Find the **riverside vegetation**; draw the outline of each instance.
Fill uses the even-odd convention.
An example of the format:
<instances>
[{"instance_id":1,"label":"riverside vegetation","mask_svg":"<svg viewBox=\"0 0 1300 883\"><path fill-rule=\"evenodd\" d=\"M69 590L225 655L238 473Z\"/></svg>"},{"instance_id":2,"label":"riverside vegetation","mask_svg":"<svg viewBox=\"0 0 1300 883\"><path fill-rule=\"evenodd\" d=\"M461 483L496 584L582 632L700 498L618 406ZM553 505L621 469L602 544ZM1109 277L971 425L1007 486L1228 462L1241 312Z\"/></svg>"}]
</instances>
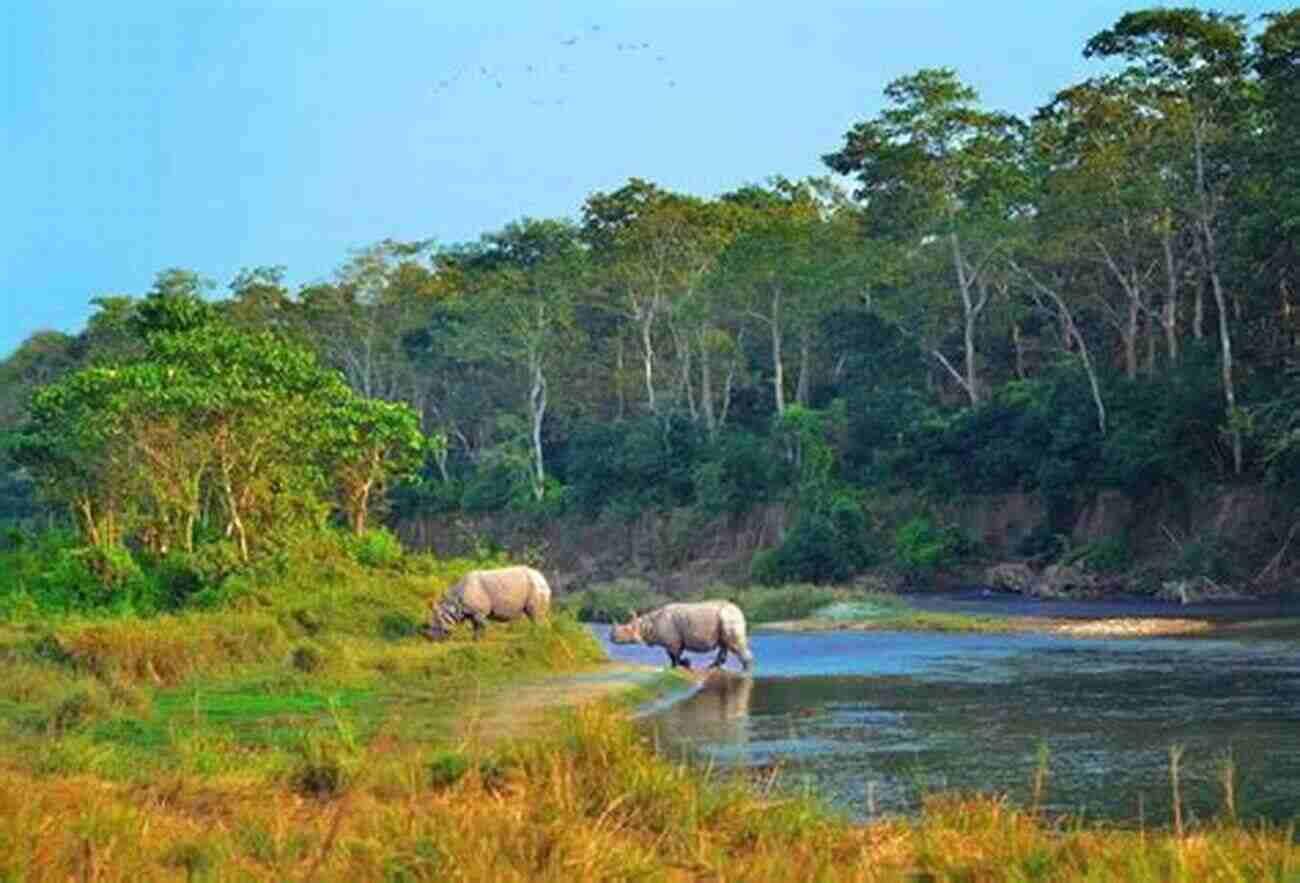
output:
<instances>
[{"instance_id":1,"label":"riverside vegetation","mask_svg":"<svg viewBox=\"0 0 1300 883\"><path fill-rule=\"evenodd\" d=\"M1041 815L990 796L932 793L919 817L855 826L808 795L783 787L778 773L746 778L674 763L657 756L617 702L550 710L546 728L481 742L463 728L485 695L508 694L530 676L584 670L603 657L587 631L561 612L548 627L519 623L490 630L484 640L429 644L414 635L428 600L476 562L392 555L383 566L358 563L358 544L339 534L300 541L276 563L255 569L202 608L148 615L120 610L25 612L0 629L0 878L32 880L447 880L697 879L846 880L948 879L1293 880L1300 867L1293 831L1236 824L1229 789L1222 818L1191 829L1124 830Z\"/></svg>"}]
</instances>

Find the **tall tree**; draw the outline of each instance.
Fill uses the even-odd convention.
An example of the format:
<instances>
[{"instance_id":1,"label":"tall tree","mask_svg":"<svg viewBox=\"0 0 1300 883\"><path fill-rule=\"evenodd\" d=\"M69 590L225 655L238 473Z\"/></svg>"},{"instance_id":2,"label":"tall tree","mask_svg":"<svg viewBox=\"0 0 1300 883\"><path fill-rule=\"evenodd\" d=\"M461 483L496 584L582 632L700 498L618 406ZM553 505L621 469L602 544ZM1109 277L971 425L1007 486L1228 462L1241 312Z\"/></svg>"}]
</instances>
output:
<instances>
[{"instance_id":1,"label":"tall tree","mask_svg":"<svg viewBox=\"0 0 1300 883\"><path fill-rule=\"evenodd\" d=\"M833 171L858 178L860 186L856 193L868 213L877 216L875 223L920 249L937 240L945 242L961 314L963 368L959 372L937 346L930 353L965 391L972 404L982 399L975 331L992 295L989 275L1001 243L1000 228L1016 215L1026 196L1021 158L1023 125L1012 116L979 109L976 90L962 83L951 69L924 69L891 82L884 91L890 106L875 118L858 124L845 135L845 147L822 158Z\"/></svg>"},{"instance_id":2,"label":"tall tree","mask_svg":"<svg viewBox=\"0 0 1300 883\"><path fill-rule=\"evenodd\" d=\"M530 482L532 495L538 502L545 496L547 480L542 428L552 401L552 385L581 343L574 308L586 283L586 250L572 228L561 222L524 220L485 240L487 247L470 269L479 271L475 294L461 302L466 315L459 344L467 356L501 364L519 376L526 391L523 397L527 420L531 461Z\"/></svg>"},{"instance_id":3,"label":"tall tree","mask_svg":"<svg viewBox=\"0 0 1300 883\"><path fill-rule=\"evenodd\" d=\"M1222 384L1235 473L1242 473L1243 453L1236 392L1229 298L1224 278L1227 205L1232 187L1240 182L1239 151L1234 149L1246 117L1248 86L1246 78L1248 59L1244 17L1188 8L1170 9L1159 8L1125 14L1113 27L1100 32L1086 43L1085 57L1121 58L1129 62L1128 75L1144 84L1151 96L1150 109L1164 120L1170 139L1182 147L1188 195L1185 209L1196 235L1197 254L1214 298L1218 322Z\"/></svg>"}]
</instances>

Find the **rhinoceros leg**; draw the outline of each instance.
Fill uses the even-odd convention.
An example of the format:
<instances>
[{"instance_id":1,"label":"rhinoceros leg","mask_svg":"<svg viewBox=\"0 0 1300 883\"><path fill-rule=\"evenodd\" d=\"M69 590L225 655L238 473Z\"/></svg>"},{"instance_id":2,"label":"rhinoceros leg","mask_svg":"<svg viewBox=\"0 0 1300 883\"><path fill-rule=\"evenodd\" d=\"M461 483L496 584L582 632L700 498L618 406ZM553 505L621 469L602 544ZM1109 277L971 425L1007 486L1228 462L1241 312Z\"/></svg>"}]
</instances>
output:
<instances>
[{"instance_id":1,"label":"rhinoceros leg","mask_svg":"<svg viewBox=\"0 0 1300 883\"><path fill-rule=\"evenodd\" d=\"M717 669L722 667L727 657L727 647L725 643L719 643L719 651L711 666L711 668Z\"/></svg>"},{"instance_id":2,"label":"rhinoceros leg","mask_svg":"<svg viewBox=\"0 0 1300 883\"><path fill-rule=\"evenodd\" d=\"M683 656L683 648L679 647L675 649L671 647L664 647L670 660L670 667L675 668L679 666L690 670L691 665L690 661Z\"/></svg>"},{"instance_id":3,"label":"rhinoceros leg","mask_svg":"<svg viewBox=\"0 0 1300 883\"><path fill-rule=\"evenodd\" d=\"M744 671L748 672L752 670L754 663L754 658L752 653L746 644L742 644L736 648L737 655L741 658Z\"/></svg>"},{"instance_id":4,"label":"rhinoceros leg","mask_svg":"<svg viewBox=\"0 0 1300 883\"><path fill-rule=\"evenodd\" d=\"M475 641L480 640L487 624L486 617L481 613L477 611L466 611L466 616L471 622L473 629L473 636Z\"/></svg>"}]
</instances>

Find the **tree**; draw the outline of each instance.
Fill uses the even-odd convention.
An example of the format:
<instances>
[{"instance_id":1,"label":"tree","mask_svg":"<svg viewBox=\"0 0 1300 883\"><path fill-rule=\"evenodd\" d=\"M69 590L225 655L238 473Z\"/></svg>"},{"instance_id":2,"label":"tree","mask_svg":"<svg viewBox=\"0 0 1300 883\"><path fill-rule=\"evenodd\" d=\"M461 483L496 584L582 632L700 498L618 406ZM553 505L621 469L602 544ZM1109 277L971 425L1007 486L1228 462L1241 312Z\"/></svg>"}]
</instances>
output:
<instances>
[{"instance_id":1,"label":"tree","mask_svg":"<svg viewBox=\"0 0 1300 883\"><path fill-rule=\"evenodd\" d=\"M28 418L11 443L12 458L31 473L41 494L52 504L67 506L88 542L98 548L117 545L122 537L130 503L133 478L120 414L114 411L113 393L119 386L117 369L97 367L80 370L34 392Z\"/></svg>"},{"instance_id":2,"label":"tree","mask_svg":"<svg viewBox=\"0 0 1300 883\"><path fill-rule=\"evenodd\" d=\"M365 532L369 512L389 481L398 478L413 478L426 450L445 446L445 440L439 437L426 441L420 430L418 416L408 405L358 397L349 391L338 398L329 408L326 418L326 458L331 465L343 512L349 526L356 536Z\"/></svg>"},{"instance_id":3,"label":"tree","mask_svg":"<svg viewBox=\"0 0 1300 883\"><path fill-rule=\"evenodd\" d=\"M1112 28L1100 32L1088 41L1084 54L1088 57L1125 59L1131 64L1126 73L1146 86L1152 99L1149 107L1162 118L1171 140L1183 146L1188 196L1186 210L1196 235L1196 252L1215 299L1219 332L1221 375L1235 473L1240 474L1243 467L1242 436L1239 425L1229 304L1224 281L1224 225L1229 191L1236 182L1233 146L1245 118L1247 88L1246 75L1248 59L1244 20L1241 16L1185 8L1145 10L1124 15Z\"/></svg>"},{"instance_id":4,"label":"tree","mask_svg":"<svg viewBox=\"0 0 1300 883\"><path fill-rule=\"evenodd\" d=\"M988 277L1001 242L1000 229L1022 209L1026 196L1022 160L1023 125L1012 116L984 111L975 106L978 94L959 80L952 69L924 69L890 83L884 91L892 106L873 119L858 124L845 135L845 147L822 158L835 172L856 177L861 187L856 191L875 227L909 242L913 250L928 250L937 239L945 241L960 306L964 368L959 372L937 346L929 351L966 393L973 405L981 400L981 382L978 375L976 328L992 294Z\"/></svg>"},{"instance_id":5,"label":"tree","mask_svg":"<svg viewBox=\"0 0 1300 883\"><path fill-rule=\"evenodd\" d=\"M605 283L596 289L602 307L631 323L641 360L641 372L647 411L658 416L661 411L661 385L656 376L663 359L659 352L660 333L667 332L676 360L677 379L670 387L677 390L679 400L694 416L697 401L691 383L695 335L679 319L699 320L704 313L696 302L713 264L731 234L727 211L698 199L669 193L650 183L635 178L617 192L592 194L584 205L584 237L591 246Z\"/></svg>"},{"instance_id":6,"label":"tree","mask_svg":"<svg viewBox=\"0 0 1300 883\"><path fill-rule=\"evenodd\" d=\"M338 272L335 283L307 285L299 293L300 311L309 340L326 363L342 371L350 386L362 396L392 401L407 400L419 407L424 388L411 363L404 342L405 336L420 329L441 292L433 271L421 263L433 246L430 242L403 243L387 240L357 252Z\"/></svg>"},{"instance_id":7,"label":"tree","mask_svg":"<svg viewBox=\"0 0 1300 883\"><path fill-rule=\"evenodd\" d=\"M1141 87L1122 75L1083 83L1061 92L1034 120L1035 139L1045 176L1036 222L1044 243L1057 261L1069 262L1083 257L1103 270L1122 297L1117 305L1106 286L1097 291L1096 304L1120 337L1125 375L1134 380L1139 370L1139 335L1144 325L1161 324L1170 362L1178 360L1177 322L1182 260L1175 250L1180 231L1159 122L1148 110ZM1154 346L1149 347L1148 366L1153 371Z\"/></svg>"},{"instance_id":8,"label":"tree","mask_svg":"<svg viewBox=\"0 0 1300 883\"><path fill-rule=\"evenodd\" d=\"M1300 279L1300 156L1300 9L1268 16L1266 29L1257 36L1253 65L1258 81L1258 131L1247 147L1251 165L1248 192L1242 217L1249 257L1276 296L1276 317L1273 323L1275 348L1283 359L1292 357L1300 342L1300 308L1296 294Z\"/></svg>"},{"instance_id":9,"label":"tree","mask_svg":"<svg viewBox=\"0 0 1300 883\"><path fill-rule=\"evenodd\" d=\"M856 226L848 213L835 211L833 206L818 198L813 181L796 185L782 185L777 188L778 198L765 201L762 212L751 216L723 256L714 284L731 310L763 328L770 343L771 382L775 413L784 414L789 398L787 375L787 340L797 346L797 374L793 388L793 402L808 406L812 381L814 339L823 316L855 296L859 274L854 263L859 246Z\"/></svg>"},{"instance_id":10,"label":"tree","mask_svg":"<svg viewBox=\"0 0 1300 883\"><path fill-rule=\"evenodd\" d=\"M460 345L467 356L503 363L518 374L527 390L524 396L531 455L530 481L533 498L541 502L546 492L546 473L542 431L550 400L551 386L560 365L581 344L575 320L575 304L585 283L586 253L575 235L564 235L555 222L525 220L508 228L491 242L503 252L487 262L476 295L461 302L466 318Z\"/></svg>"}]
</instances>

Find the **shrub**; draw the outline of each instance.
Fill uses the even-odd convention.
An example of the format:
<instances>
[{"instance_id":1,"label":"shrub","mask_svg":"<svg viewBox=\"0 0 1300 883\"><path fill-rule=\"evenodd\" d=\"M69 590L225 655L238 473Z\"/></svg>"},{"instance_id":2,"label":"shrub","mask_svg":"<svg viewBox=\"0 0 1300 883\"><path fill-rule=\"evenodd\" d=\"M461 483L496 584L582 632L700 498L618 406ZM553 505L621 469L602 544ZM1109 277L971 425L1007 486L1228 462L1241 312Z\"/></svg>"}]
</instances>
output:
<instances>
[{"instance_id":1,"label":"shrub","mask_svg":"<svg viewBox=\"0 0 1300 883\"><path fill-rule=\"evenodd\" d=\"M755 587L738 590L721 590L711 589L704 594L711 597L728 596L742 609L748 622L752 623L786 621L806 618L837 599L838 593L830 587L807 584L794 584L762 588Z\"/></svg>"},{"instance_id":2,"label":"shrub","mask_svg":"<svg viewBox=\"0 0 1300 883\"><path fill-rule=\"evenodd\" d=\"M402 640L414 636L420 628L420 623L414 618L402 612L396 611L389 611L381 615L379 619L379 634L383 639L393 641Z\"/></svg>"},{"instance_id":3,"label":"shrub","mask_svg":"<svg viewBox=\"0 0 1300 883\"><path fill-rule=\"evenodd\" d=\"M97 612L115 609L120 612L135 610L151 612L157 609L157 600L152 586L128 550L119 546L106 547L63 548L57 552L48 571L38 579L34 596L41 607L48 612Z\"/></svg>"},{"instance_id":4,"label":"shrub","mask_svg":"<svg viewBox=\"0 0 1300 883\"><path fill-rule=\"evenodd\" d=\"M313 643L303 642L294 647L290 656L290 663L294 669L304 673L311 673L319 671L325 664L324 652L320 646Z\"/></svg>"},{"instance_id":5,"label":"shrub","mask_svg":"<svg viewBox=\"0 0 1300 883\"><path fill-rule=\"evenodd\" d=\"M844 581L869 563L872 556L866 542L867 523L865 512L856 498L847 491L835 490L824 493L807 508L801 508L791 529L779 547L756 554L751 564L751 575L754 580L765 585L802 582L821 583Z\"/></svg>"},{"instance_id":6,"label":"shrub","mask_svg":"<svg viewBox=\"0 0 1300 883\"><path fill-rule=\"evenodd\" d=\"M453 751L439 751L431 760L428 767L430 785L435 788L445 788L454 785L471 769L471 763L462 753Z\"/></svg>"},{"instance_id":7,"label":"shrub","mask_svg":"<svg viewBox=\"0 0 1300 883\"><path fill-rule=\"evenodd\" d=\"M391 568L399 565L403 561L404 552L401 542L393 533L385 528L371 528L358 536L350 537L348 545L353 559L364 566L384 568Z\"/></svg>"},{"instance_id":8,"label":"shrub","mask_svg":"<svg viewBox=\"0 0 1300 883\"><path fill-rule=\"evenodd\" d=\"M665 602L667 598L654 592L647 580L634 577L623 577L607 583L596 584L581 592L569 595L561 604L562 608L571 612L581 621L606 623L626 620L636 611L642 611Z\"/></svg>"},{"instance_id":9,"label":"shrub","mask_svg":"<svg viewBox=\"0 0 1300 883\"><path fill-rule=\"evenodd\" d=\"M896 562L910 575L930 573L950 563L955 551L955 544L950 532L936 528L929 518L918 515L898 528L894 537L894 554Z\"/></svg>"},{"instance_id":10,"label":"shrub","mask_svg":"<svg viewBox=\"0 0 1300 883\"><path fill-rule=\"evenodd\" d=\"M151 584L152 594L160 610L175 611L187 606L193 597L208 587L207 576L203 568L194 556L181 552L172 552L155 562L148 572L148 579Z\"/></svg>"}]
</instances>

